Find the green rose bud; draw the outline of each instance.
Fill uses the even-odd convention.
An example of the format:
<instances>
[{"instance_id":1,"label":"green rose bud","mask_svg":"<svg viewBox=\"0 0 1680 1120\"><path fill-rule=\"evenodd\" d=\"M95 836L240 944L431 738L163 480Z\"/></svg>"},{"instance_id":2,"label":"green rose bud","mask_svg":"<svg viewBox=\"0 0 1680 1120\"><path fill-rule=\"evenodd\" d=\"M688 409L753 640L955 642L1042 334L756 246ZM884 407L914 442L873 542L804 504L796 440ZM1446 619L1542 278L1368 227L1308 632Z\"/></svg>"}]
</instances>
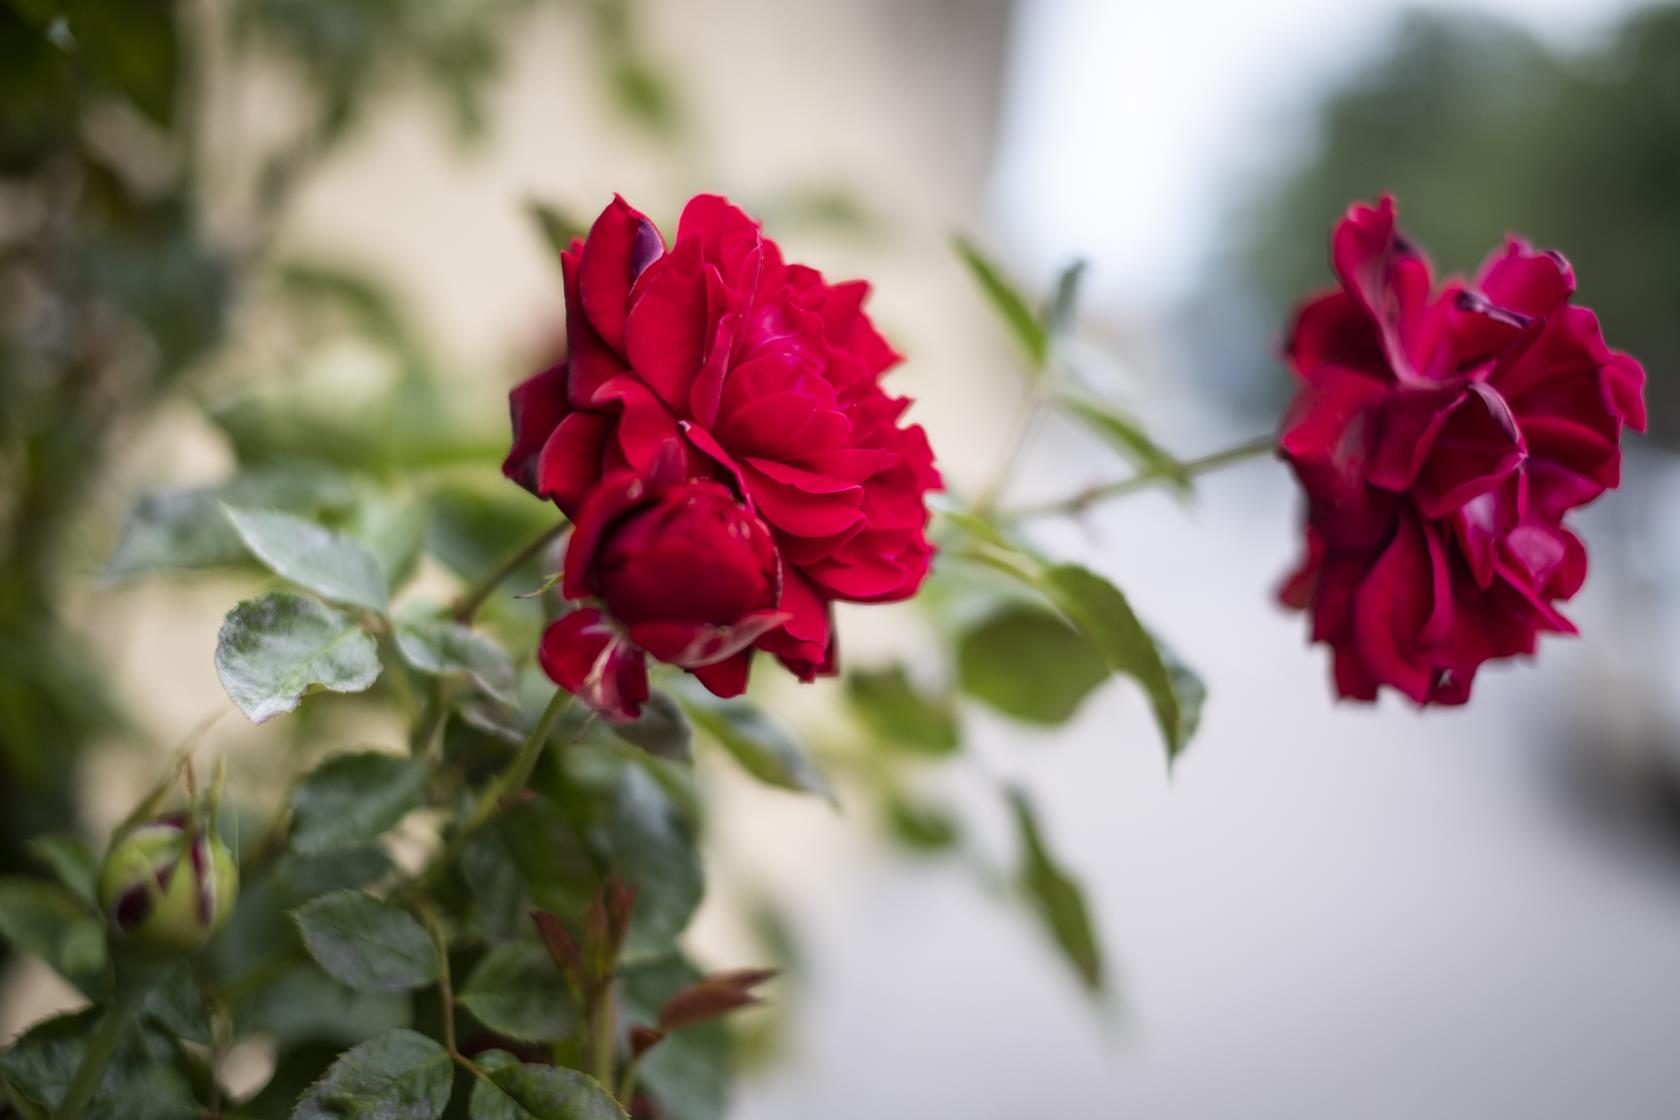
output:
<instances>
[{"instance_id":1,"label":"green rose bud","mask_svg":"<svg viewBox=\"0 0 1680 1120\"><path fill-rule=\"evenodd\" d=\"M172 814L134 828L116 838L99 875L99 897L116 938L139 948L180 956L200 948L223 926L233 910L238 890L238 871L231 854L221 839L187 814Z\"/></svg>"}]
</instances>

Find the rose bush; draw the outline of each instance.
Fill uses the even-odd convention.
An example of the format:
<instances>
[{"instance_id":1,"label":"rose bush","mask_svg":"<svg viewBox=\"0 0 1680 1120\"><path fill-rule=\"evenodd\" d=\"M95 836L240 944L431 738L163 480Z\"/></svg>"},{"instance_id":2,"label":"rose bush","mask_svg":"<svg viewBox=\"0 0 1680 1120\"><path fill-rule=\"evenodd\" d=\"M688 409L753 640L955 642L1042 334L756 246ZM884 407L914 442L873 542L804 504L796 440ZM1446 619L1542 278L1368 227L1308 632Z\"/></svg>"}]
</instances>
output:
<instances>
[{"instance_id":1,"label":"rose bush","mask_svg":"<svg viewBox=\"0 0 1680 1120\"><path fill-rule=\"evenodd\" d=\"M1307 302L1295 318L1285 355L1301 384L1280 428L1279 449L1307 494L1306 557L1280 593L1285 603L1311 613L1311 639L1332 647L1334 689L1344 697L1370 702L1384 684L1423 704L1467 701L1477 668L1489 660L1533 653L1540 632L1575 633L1556 605L1574 596L1586 575L1586 547L1565 524L1565 515L1619 484L1621 430L1645 428L1642 367L1606 345L1593 312L1570 304L1575 278L1565 258L1513 239L1490 259L1473 282L1450 281L1436 292L1428 262L1399 232L1392 198L1373 207L1355 204L1333 233L1332 256L1341 287Z\"/></svg>"},{"instance_id":2,"label":"rose bush","mask_svg":"<svg viewBox=\"0 0 1680 1120\"><path fill-rule=\"evenodd\" d=\"M562 256L567 312L568 358L517 386L509 396L514 438L503 472L581 523L603 518L591 508L603 486L625 499L626 478L662 474L714 483L708 494L732 492L741 504L737 525L763 526L775 556L774 594L751 623L705 653L676 647L629 592L606 596L607 587L569 571L594 553L568 555L567 595L605 596L607 610L569 614L544 638L544 666L568 689L587 679L605 710L624 715L641 693L639 649L694 672L711 691L730 697L744 689L754 649L770 652L802 681L837 671L831 604L837 600L878 603L913 595L929 569L926 492L941 485L924 432L900 421L909 401L884 392L880 378L900 360L861 308L869 288L862 281L831 285L814 269L784 262L778 248L747 215L718 196L701 195L688 202L669 251L654 224L618 197ZM662 594L661 621L720 626L709 587L695 587L693 604L669 602L688 577L676 578Z\"/></svg>"}]
</instances>

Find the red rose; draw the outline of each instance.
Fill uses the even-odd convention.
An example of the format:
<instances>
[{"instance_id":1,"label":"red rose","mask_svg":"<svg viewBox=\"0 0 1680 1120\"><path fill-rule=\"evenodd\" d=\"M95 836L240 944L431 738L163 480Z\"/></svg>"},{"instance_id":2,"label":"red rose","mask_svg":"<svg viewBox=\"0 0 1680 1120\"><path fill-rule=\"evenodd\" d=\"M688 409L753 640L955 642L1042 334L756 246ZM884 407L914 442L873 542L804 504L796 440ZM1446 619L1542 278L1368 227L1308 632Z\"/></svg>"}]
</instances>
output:
<instances>
[{"instance_id":1,"label":"red rose","mask_svg":"<svg viewBox=\"0 0 1680 1120\"><path fill-rule=\"evenodd\" d=\"M925 493L941 484L923 431L899 422L908 400L887 396L878 382L900 359L862 312L866 283L830 285L814 269L788 264L752 220L720 197L701 195L688 202L669 251L655 225L616 196L584 239L562 254L567 306L568 360L527 380L509 394L515 438L503 472L576 519L602 478L623 471L646 477L662 454L675 454L680 476L725 482L766 527L782 563L779 609L785 620L755 641L803 680L836 670L830 602L898 600L913 595L929 568Z\"/></svg>"},{"instance_id":2,"label":"red rose","mask_svg":"<svg viewBox=\"0 0 1680 1120\"><path fill-rule=\"evenodd\" d=\"M611 718L634 719L648 695L644 653L693 673L710 691L729 698L745 690L753 643L787 620L779 610L781 565L767 528L726 485L710 480L685 480L667 468L668 455L649 481L625 471L608 476L593 489L580 510L566 551L562 592L568 600L599 600L606 609L576 608L548 627L538 657L550 677Z\"/></svg>"},{"instance_id":3,"label":"red rose","mask_svg":"<svg viewBox=\"0 0 1680 1120\"><path fill-rule=\"evenodd\" d=\"M1341 289L1310 299L1296 315L1286 359L1302 382L1281 426L1280 449L1307 494L1306 558L1280 594L1286 605L1311 611L1312 639L1332 646L1334 687L1344 697L1370 701L1386 683L1419 703L1463 704L1478 666L1492 659L1533 653L1539 632L1575 633L1555 605L1574 596L1586 574L1586 551L1562 517L1618 484L1623 424L1644 431L1643 370L1634 359L1606 347L1595 315L1569 303L1575 280L1566 260L1513 240L1491 257L1474 283L1450 281L1434 292L1429 262L1397 232L1393 200L1384 196L1376 208L1355 204L1333 233L1332 254Z\"/></svg>"}]
</instances>

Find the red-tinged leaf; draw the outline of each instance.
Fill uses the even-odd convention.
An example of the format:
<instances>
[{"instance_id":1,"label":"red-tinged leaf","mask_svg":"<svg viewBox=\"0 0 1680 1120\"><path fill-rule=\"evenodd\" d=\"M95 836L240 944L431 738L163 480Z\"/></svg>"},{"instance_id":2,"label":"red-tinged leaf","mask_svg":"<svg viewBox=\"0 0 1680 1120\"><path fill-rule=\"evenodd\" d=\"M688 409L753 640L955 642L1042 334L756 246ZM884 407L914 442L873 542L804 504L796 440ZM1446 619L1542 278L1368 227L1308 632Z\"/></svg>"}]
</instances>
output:
<instances>
[{"instance_id":1,"label":"red-tinged leaf","mask_svg":"<svg viewBox=\"0 0 1680 1120\"><path fill-rule=\"evenodd\" d=\"M555 964L567 978L568 982L577 987L582 987L582 949L560 918L544 911L533 910L531 914L541 938Z\"/></svg>"},{"instance_id":2,"label":"red-tinged leaf","mask_svg":"<svg viewBox=\"0 0 1680 1120\"><path fill-rule=\"evenodd\" d=\"M629 1035L629 1045L632 1058L639 1058L665 1038L664 1032L646 1026L638 1025L631 1028Z\"/></svg>"},{"instance_id":3,"label":"red-tinged leaf","mask_svg":"<svg viewBox=\"0 0 1680 1120\"><path fill-rule=\"evenodd\" d=\"M636 898L636 889L612 874L591 899L585 918L585 944L588 960L593 971L591 979L596 980L611 976L628 930Z\"/></svg>"},{"instance_id":4,"label":"red-tinged leaf","mask_svg":"<svg viewBox=\"0 0 1680 1120\"><path fill-rule=\"evenodd\" d=\"M713 974L678 992L667 1000L660 1012L659 1027L668 1032L721 1016L735 1010L762 1002L753 989L777 975L776 969L742 969Z\"/></svg>"}]
</instances>

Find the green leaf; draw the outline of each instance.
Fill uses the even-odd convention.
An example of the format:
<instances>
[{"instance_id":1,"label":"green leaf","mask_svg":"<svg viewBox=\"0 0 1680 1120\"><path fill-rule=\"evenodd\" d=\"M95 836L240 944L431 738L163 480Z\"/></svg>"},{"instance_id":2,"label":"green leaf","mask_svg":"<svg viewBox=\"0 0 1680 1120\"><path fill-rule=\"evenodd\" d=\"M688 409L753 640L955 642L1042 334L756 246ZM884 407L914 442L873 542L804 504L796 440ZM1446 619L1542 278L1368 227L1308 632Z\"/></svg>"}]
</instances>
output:
<instances>
[{"instance_id":1,"label":"green leaf","mask_svg":"<svg viewBox=\"0 0 1680 1120\"><path fill-rule=\"evenodd\" d=\"M111 82L160 127L170 128L174 117L178 56L176 5L168 0L63 0L63 11L78 51L90 69Z\"/></svg>"},{"instance_id":2,"label":"green leaf","mask_svg":"<svg viewBox=\"0 0 1680 1120\"><path fill-rule=\"evenodd\" d=\"M464 625L445 619L406 615L396 625L395 640L399 651L406 662L423 673L442 676L464 676L492 697L512 703L517 702L515 666L509 654L495 639Z\"/></svg>"},{"instance_id":3,"label":"green leaf","mask_svg":"<svg viewBox=\"0 0 1680 1120\"><path fill-rule=\"evenodd\" d=\"M655 689L644 706L642 715L635 722L607 726L619 738L646 751L655 757L686 764L692 760L692 727L680 704L667 693Z\"/></svg>"},{"instance_id":4,"label":"green leaf","mask_svg":"<svg viewBox=\"0 0 1680 1120\"><path fill-rule=\"evenodd\" d=\"M292 1120L437 1120L448 1106L453 1080L453 1063L444 1048L429 1038L410 1030L394 1030L369 1040L345 1053L299 1101Z\"/></svg>"},{"instance_id":5,"label":"green leaf","mask_svg":"<svg viewBox=\"0 0 1680 1120\"><path fill-rule=\"evenodd\" d=\"M39 862L52 869L60 881L90 908L97 910L97 882L99 859L81 838L71 833L51 833L32 838L28 843L28 850Z\"/></svg>"},{"instance_id":6,"label":"green leaf","mask_svg":"<svg viewBox=\"0 0 1680 1120\"><path fill-rule=\"evenodd\" d=\"M178 1047L169 1038L140 1022L124 1031L82 1116L84 1120L189 1120L205 1112L189 1084ZM91 1009L79 1013L57 1016L33 1026L0 1055L0 1078L20 1113L27 1117L46 1117L60 1104L86 1051L88 1041L103 1012Z\"/></svg>"},{"instance_id":7,"label":"green leaf","mask_svg":"<svg viewBox=\"0 0 1680 1120\"><path fill-rule=\"evenodd\" d=\"M489 1075L475 1084L469 1103L469 1120L625 1120L625 1114L610 1094L594 1079L579 1071L552 1066L520 1063L514 1056L503 1051L491 1051L479 1056L478 1065Z\"/></svg>"},{"instance_id":8,"label":"green leaf","mask_svg":"<svg viewBox=\"0 0 1680 1120\"><path fill-rule=\"evenodd\" d=\"M273 972L273 980L250 993L235 1007L235 1026L238 1033L263 1032L284 1046L302 1042L329 1041L339 1047L354 1045L385 1031L408 1026L412 1019L412 998L400 993L361 993L336 982L312 961L300 960Z\"/></svg>"},{"instance_id":9,"label":"green leaf","mask_svg":"<svg viewBox=\"0 0 1680 1120\"><path fill-rule=\"evenodd\" d=\"M1054 727L1069 720L1087 697L1111 675L1104 659L1080 633L1051 611L1022 602L1004 608L960 635L958 647L958 678L961 690L1007 715L1031 723Z\"/></svg>"},{"instance_id":10,"label":"green leaf","mask_svg":"<svg viewBox=\"0 0 1680 1120\"><path fill-rule=\"evenodd\" d=\"M573 240L585 236L588 227L557 207L538 199L531 199L526 202L526 211L536 225L541 236L547 245L557 268L560 254L568 250Z\"/></svg>"},{"instance_id":11,"label":"green leaf","mask_svg":"<svg viewBox=\"0 0 1680 1120\"><path fill-rule=\"evenodd\" d=\"M62 975L84 989L99 977L106 964L105 931L96 911L67 888L51 882L17 876L0 877L0 937L19 949L40 957Z\"/></svg>"},{"instance_id":12,"label":"green leaf","mask_svg":"<svg viewBox=\"0 0 1680 1120\"><path fill-rule=\"evenodd\" d=\"M846 694L853 709L871 732L886 746L926 755L947 755L958 749L959 737L954 707L947 696L928 696L915 688L903 666L896 664L885 669L869 671L854 671L846 677Z\"/></svg>"},{"instance_id":13,"label":"green leaf","mask_svg":"<svg viewBox=\"0 0 1680 1120\"><path fill-rule=\"evenodd\" d=\"M960 837L960 827L956 818L946 808L903 794L895 794L888 798L884 806L886 823L891 837L912 852L927 853L945 851L955 846Z\"/></svg>"},{"instance_id":14,"label":"green leaf","mask_svg":"<svg viewBox=\"0 0 1680 1120\"><path fill-rule=\"evenodd\" d=\"M1043 370L1050 352L1050 336L1043 321L1035 314L1026 298L1004 276L994 263L966 238L959 236L953 239L955 249L998 314L1027 357L1030 369L1035 375Z\"/></svg>"},{"instance_id":15,"label":"green leaf","mask_svg":"<svg viewBox=\"0 0 1680 1120\"><path fill-rule=\"evenodd\" d=\"M438 978L438 964L432 939L414 916L360 891L346 890L323 895L291 911L310 953L332 977L351 987L364 992L394 992L426 987Z\"/></svg>"},{"instance_id":16,"label":"green leaf","mask_svg":"<svg viewBox=\"0 0 1680 1120\"><path fill-rule=\"evenodd\" d=\"M1191 478L1179 460L1151 440L1135 420L1101 404L1077 398L1063 398L1060 403L1121 454L1143 475L1165 478L1182 495L1190 492Z\"/></svg>"},{"instance_id":17,"label":"green leaf","mask_svg":"<svg viewBox=\"0 0 1680 1120\"><path fill-rule=\"evenodd\" d=\"M593 833L606 851L611 870L638 891L625 949L626 956L650 956L667 953L692 918L704 893L704 880L697 850L697 825L690 806L655 776L663 766L667 773L676 768L645 756L623 759L617 774L611 811ZM691 775L682 770L680 780L691 783Z\"/></svg>"},{"instance_id":18,"label":"green leaf","mask_svg":"<svg viewBox=\"0 0 1680 1120\"><path fill-rule=\"evenodd\" d=\"M427 523L427 508L419 499L382 494L367 494L357 502L345 530L375 558L387 587L393 591L403 586L415 573L424 546Z\"/></svg>"},{"instance_id":19,"label":"green leaf","mask_svg":"<svg viewBox=\"0 0 1680 1120\"><path fill-rule=\"evenodd\" d=\"M147 573L179 569L194 570L247 562L249 554L222 510L222 504L279 509L302 514L316 514L348 507L354 491L341 472L318 464L294 463L249 469L224 484L154 492L139 499L126 516L113 554L102 574L107 580L118 580Z\"/></svg>"},{"instance_id":20,"label":"green leaf","mask_svg":"<svg viewBox=\"0 0 1680 1120\"><path fill-rule=\"evenodd\" d=\"M744 769L763 782L783 789L815 793L834 803L835 798L828 781L787 729L754 704L743 701L721 701L694 693L682 699L682 704L695 724L728 751Z\"/></svg>"},{"instance_id":21,"label":"green leaf","mask_svg":"<svg viewBox=\"0 0 1680 1120\"><path fill-rule=\"evenodd\" d=\"M457 997L458 1003L492 1031L522 1042L550 1042L568 1037L579 1028L580 1016L561 974L542 946L529 942L514 942L495 946L478 964Z\"/></svg>"},{"instance_id":22,"label":"green leaf","mask_svg":"<svg viewBox=\"0 0 1680 1120\"><path fill-rule=\"evenodd\" d=\"M1054 565L1044 572L1045 591L1114 670L1134 677L1146 692L1165 740L1170 763L1184 747L1189 731L1174 680L1154 640L1134 614L1125 596L1112 583L1088 569L1073 565Z\"/></svg>"},{"instance_id":23,"label":"green leaf","mask_svg":"<svg viewBox=\"0 0 1680 1120\"><path fill-rule=\"evenodd\" d=\"M1197 674L1179 659L1172 649L1163 642L1156 640L1157 649L1167 669L1172 688L1178 700L1178 729L1180 742L1187 743L1197 731L1207 693L1206 685Z\"/></svg>"},{"instance_id":24,"label":"green leaf","mask_svg":"<svg viewBox=\"0 0 1680 1120\"><path fill-rule=\"evenodd\" d=\"M274 573L331 601L383 613L389 606L388 584L376 557L352 537L287 513L226 506L226 515L249 550Z\"/></svg>"},{"instance_id":25,"label":"green leaf","mask_svg":"<svg viewBox=\"0 0 1680 1120\"><path fill-rule=\"evenodd\" d=\"M1084 260L1076 259L1066 266L1059 275L1052 295L1042 316L1046 331L1053 340L1066 333L1073 324L1077 309L1079 294L1087 264Z\"/></svg>"},{"instance_id":26,"label":"green leaf","mask_svg":"<svg viewBox=\"0 0 1680 1120\"><path fill-rule=\"evenodd\" d=\"M358 752L332 756L309 774L293 797L289 844L294 851L307 855L357 848L377 839L420 803L428 775L426 766L417 760L379 752Z\"/></svg>"},{"instance_id":27,"label":"green leaf","mask_svg":"<svg viewBox=\"0 0 1680 1120\"><path fill-rule=\"evenodd\" d=\"M374 640L348 616L311 598L287 592L273 592L257 599L241 602L228 614L219 632L214 664L224 688L249 719L259 723L294 710L306 693L319 688L347 694L367 690L379 676L380 664Z\"/></svg>"},{"instance_id":28,"label":"green leaf","mask_svg":"<svg viewBox=\"0 0 1680 1120\"><path fill-rule=\"evenodd\" d=\"M730 1033L723 1023L715 1020L696 1024L670 1034L643 1057L637 1082L654 1097L665 1120L723 1120L726 1110L733 1054ZM702 979L702 973L679 954L625 969L620 987L626 1022L652 1025L658 1021L660 1010L670 996Z\"/></svg>"},{"instance_id":29,"label":"green leaf","mask_svg":"<svg viewBox=\"0 0 1680 1120\"><path fill-rule=\"evenodd\" d=\"M1022 791L1012 788L1009 795L1021 850L1020 885L1066 958L1090 990L1101 990L1103 982L1101 952L1079 884L1059 866L1046 846L1030 802Z\"/></svg>"}]
</instances>

